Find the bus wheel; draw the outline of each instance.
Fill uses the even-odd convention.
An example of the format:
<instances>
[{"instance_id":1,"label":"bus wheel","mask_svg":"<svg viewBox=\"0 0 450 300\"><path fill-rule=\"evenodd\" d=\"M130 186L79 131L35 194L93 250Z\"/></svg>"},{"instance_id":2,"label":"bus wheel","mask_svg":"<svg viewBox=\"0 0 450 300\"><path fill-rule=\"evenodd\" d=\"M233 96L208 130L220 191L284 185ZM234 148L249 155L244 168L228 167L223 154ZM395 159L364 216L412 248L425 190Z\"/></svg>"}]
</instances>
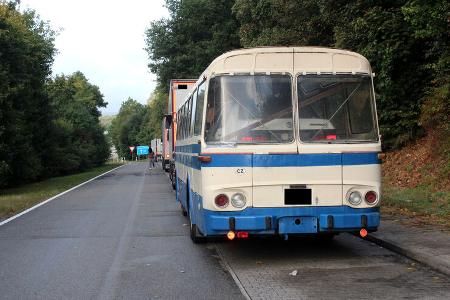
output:
<instances>
[{"instance_id":1,"label":"bus wheel","mask_svg":"<svg viewBox=\"0 0 450 300\"><path fill-rule=\"evenodd\" d=\"M189 214L190 233L190 237L192 241L196 244L206 242L206 237L202 236L199 232L197 227L196 224L193 224L192 221L191 215L189 209L187 212L188 216Z\"/></svg>"},{"instance_id":2,"label":"bus wheel","mask_svg":"<svg viewBox=\"0 0 450 300\"><path fill-rule=\"evenodd\" d=\"M196 224L192 224L192 222L190 222L190 235L191 239L195 244L202 243L206 242L206 237L202 236L199 232L197 228Z\"/></svg>"},{"instance_id":3,"label":"bus wheel","mask_svg":"<svg viewBox=\"0 0 450 300\"><path fill-rule=\"evenodd\" d=\"M187 216L187 211L186 210L180 202L180 206L181 210L183 216Z\"/></svg>"}]
</instances>

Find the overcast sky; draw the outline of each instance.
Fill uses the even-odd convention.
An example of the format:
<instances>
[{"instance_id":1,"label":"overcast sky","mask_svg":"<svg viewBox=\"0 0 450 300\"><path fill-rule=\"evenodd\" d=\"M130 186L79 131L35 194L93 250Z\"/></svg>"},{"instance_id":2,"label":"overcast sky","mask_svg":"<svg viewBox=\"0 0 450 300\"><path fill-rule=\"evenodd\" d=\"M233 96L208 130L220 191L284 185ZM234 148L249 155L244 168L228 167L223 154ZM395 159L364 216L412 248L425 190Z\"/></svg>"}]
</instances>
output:
<instances>
[{"instance_id":1,"label":"overcast sky","mask_svg":"<svg viewBox=\"0 0 450 300\"><path fill-rule=\"evenodd\" d=\"M55 42L58 52L53 65L53 74L70 74L78 70L84 73L90 82L98 86L109 104L107 108L102 109L103 115L117 114L122 102L131 97L145 104L155 86L155 76L148 71L148 57L145 51L144 33L151 21L168 16L168 12L163 6L164 0L130 0L126 1L112 0L21 0L21 9L30 8L36 10L43 20L48 20L54 30L61 30Z\"/></svg>"}]
</instances>

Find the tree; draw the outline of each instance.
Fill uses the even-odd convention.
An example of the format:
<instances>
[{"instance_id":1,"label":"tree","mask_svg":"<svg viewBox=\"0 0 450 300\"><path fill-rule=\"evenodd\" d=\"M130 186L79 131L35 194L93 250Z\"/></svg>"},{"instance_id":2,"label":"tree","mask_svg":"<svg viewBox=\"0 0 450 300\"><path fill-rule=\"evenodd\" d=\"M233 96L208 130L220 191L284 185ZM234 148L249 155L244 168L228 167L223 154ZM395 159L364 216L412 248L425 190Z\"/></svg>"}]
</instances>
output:
<instances>
[{"instance_id":1,"label":"tree","mask_svg":"<svg viewBox=\"0 0 450 300\"><path fill-rule=\"evenodd\" d=\"M129 97L125 102L122 103L119 113L112 122L111 132L113 143L115 146L120 157L125 157L129 160L131 157L128 146L147 145L150 143L149 133L145 132L146 128L142 125L148 120L148 107L141 104Z\"/></svg>"},{"instance_id":2,"label":"tree","mask_svg":"<svg viewBox=\"0 0 450 300\"><path fill-rule=\"evenodd\" d=\"M162 91L160 87L157 87L151 97L148 104L150 113L149 124L150 136L154 139L156 138L161 139L162 135L162 121L163 117L167 112L168 98L169 98L168 94Z\"/></svg>"},{"instance_id":3,"label":"tree","mask_svg":"<svg viewBox=\"0 0 450 300\"><path fill-rule=\"evenodd\" d=\"M236 0L232 10L240 24L239 34L242 45L246 47L265 46L304 46L308 45L325 46L333 46L333 19L323 18L321 1L313 0Z\"/></svg>"},{"instance_id":4,"label":"tree","mask_svg":"<svg viewBox=\"0 0 450 300\"><path fill-rule=\"evenodd\" d=\"M51 126L51 117L49 113L49 101L44 89L45 82L51 73L51 67L55 51L54 42L54 33L46 23L40 20L38 16L31 10L20 13L16 8L15 4L0 4L0 186L8 184L17 184L37 179L45 175L45 165L49 159L46 152L50 145L46 137Z\"/></svg>"},{"instance_id":5,"label":"tree","mask_svg":"<svg viewBox=\"0 0 450 300\"><path fill-rule=\"evenodd\" d=\"M170 78L197 78L201 73L211 62L214 58L227 51L239 47L238 24L231 11L234 1L226 0L211 1L207 0L166 0L166 5L170 14L169 18L152 22L146 32L146 47L150 60L149 68L157 77L161 91L168 91Z\"/></svg>"},{"instance_id":6,"label":"tree","mask_svg":"<svg viewBox=\"0 0 450 300\"><path fill-rule=\"evenodd\" d=\"M52 132L48 139L52 141L52 146L49 150L52 158L47 167L50 173L54 175L65 174L90 168L101 164L105 162L109 156L109 151L110 147L103 132L103 128L100 125L99 119L100 113L98 108L107 106L97 86L91 84L81 72L76 72L70 76L60 75L48 83L47 88L48 94L52 102L53 123Z\"/></svg>"}]
</instances>

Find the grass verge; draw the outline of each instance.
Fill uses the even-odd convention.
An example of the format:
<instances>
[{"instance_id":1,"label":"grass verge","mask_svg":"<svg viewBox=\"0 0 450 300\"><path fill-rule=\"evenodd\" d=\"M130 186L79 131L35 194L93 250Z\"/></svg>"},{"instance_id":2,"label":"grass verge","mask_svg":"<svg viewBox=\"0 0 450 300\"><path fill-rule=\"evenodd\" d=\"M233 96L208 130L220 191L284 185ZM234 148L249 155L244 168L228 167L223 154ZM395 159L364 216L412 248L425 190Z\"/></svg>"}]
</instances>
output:
<instances>
[{"instance_id":1,"label":"grass verge","mask_svg":"<svg viewBox=\"0 0 450 300\"><path fill-rule=\"evenodd\" d=\"M394 187L384 183L383 188L383 193L382 212L389 215L392 215L408 217L411 221L417 225L437 225L442 226L447 229L450 229L450 191L437 191L429 185L422 185L415 187Z\"/></svg>"},{"instance_id":2,"label":"grass verge","mask_svg":"<svg viewBox=\"0 0 450 300\"><path fill-rule=\"evenodd\" d=\"M83 182L95 177L116 167L120 166L120 164L108 163L109 164L94 168L88 171L71 175L51 178L44 181L34 183L15 188L0 190L0 220L3 220L29 208L36 204L75 186Z\"/></svg>"}]
</instances>

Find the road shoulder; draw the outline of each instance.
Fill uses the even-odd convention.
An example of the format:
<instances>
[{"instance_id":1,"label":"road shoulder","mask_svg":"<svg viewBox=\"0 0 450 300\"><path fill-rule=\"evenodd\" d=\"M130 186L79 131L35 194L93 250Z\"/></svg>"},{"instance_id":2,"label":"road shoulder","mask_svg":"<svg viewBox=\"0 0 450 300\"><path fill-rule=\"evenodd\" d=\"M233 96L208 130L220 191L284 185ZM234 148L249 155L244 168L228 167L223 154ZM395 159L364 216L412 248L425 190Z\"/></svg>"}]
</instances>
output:
<instances>
[{"instance_id":1,"label":"road shoulder","mask_svg":"<svg viewBox=\"0 0 450 300\"><path fill-rule=\"evenodd\" d=\"M421 228L410 226L403 224L396 218L390 218L382 221L378 231L367 236L366 239L388 249L424 264L446 275L450 275L450 234L447 233L431 226L425 226Z\"/></svg>"}]
</instances>

